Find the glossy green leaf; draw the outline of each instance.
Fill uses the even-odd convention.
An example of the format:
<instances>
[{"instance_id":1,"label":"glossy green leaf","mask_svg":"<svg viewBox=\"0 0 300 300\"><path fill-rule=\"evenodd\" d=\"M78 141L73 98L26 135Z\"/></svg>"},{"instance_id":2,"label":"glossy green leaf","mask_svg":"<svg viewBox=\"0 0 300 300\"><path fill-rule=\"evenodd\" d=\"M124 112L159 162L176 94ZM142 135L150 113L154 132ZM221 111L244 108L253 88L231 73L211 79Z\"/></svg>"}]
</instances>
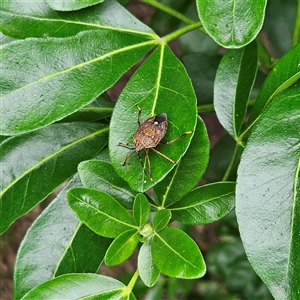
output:
<instances>
[{"instance_id":1,"label":"glossy green leaf","mask_svg":"<svg viewBox=\"0 0 300 300\"><path fill-rule=\"evenodd\" d=\"M107 94L103 93L105 94L100 95L96 100L89 104L85 106L76 112L72 114L61 120L61 122L87 121L90 122L101 120L110 117L113 111L114 103L115 102L111 101Z\"/></svg>"},{"instance_id":2,"label":"glossy green leaf","mask_svg":"<svg viewBox=\"0 0 300 300\"><path fill-rule=\"evenodd\" d=\"M146 286L150 287L154 286L157 281L159 277L160 273L159 269L156 266L153 260L151 252L151 238L150 238L144 243L143 243L139 251L137 264L140 277Z\"/></svg>"},{"instance_id":3,"label":"glossy green leaf","mask_svg":"<svg viewBox=\"0 0 300 300\"><path fill-rule=\"evenodd\" d=\"M298 85L283 92L276 97L261 116L253 132L250 137L246 148L242 156L238 172L236 211L241 235L248 258L254 269L268 287L276 299L298 299L300 291L299 287L300 277L300 246L299 242L300 224L300 190L299 180L300 174L299 170L300 160L300 86Z\"/></svg>"},{"instance_id":4,"label":"glossy green leaf","mask_svg":"<svg viewBox=\"0 0 300 300\"><path fill-rule=\"evenodd\" d=\"M80 272L96 272L103 259L110 242L110 240L96 234L81 223L70 208L66 200L66 192L73 187L81 184L78 176L75 176L57 197L42 213L29 229L18 251L15 267L14 278L14 293L15 299L19 299L34 287L57 276L65 273Z\"/></svg>"},{"instance_id":5,"label":"glossy green leaf","mask_svg":"<svg viewBox=\"0 0 300 300\"><path fill-rule=\"evenodd\" d=\"M218 1L219 0L196 0L199 17L207 33L220 45L227 48L240 48L250 43L257 35L261 29L263 24L267 0L262 0L258 1L254 0Z\"/></svg>"},{"instance_id":6,"label":"glossy green leaf","mask_svg":"<svg viewBox=\"0 0 300 300\"><path fill-rule=\"evenodd\" d=\"M218 183L208 184L197 188L193 190L170 207L174 219L185 224L207 224L212 223L220 219L231 211L235 205L235 183L231 182L220 182Z\"/></svg>"},{"instance_id":7,"label":"glossy green leaf","mask_svg":"<svg viewBox=\"0 0 300 300\"><path fill-rule=\"evenodd\" d=\"M168 224L170 220L172 215L170 211L171 210L165 209L161 209L163 210L158 210L155 215L153 221L153 229L157 232L158 232L164 229Z\"/></svg>"},{"instance_id":8,"label":"glossy green leaf","mask_svg":"<svg viewBox=\"0 0 300 300\"><path fill-rule=\"evenodd\" d=\"M131 229L131 230L126 231L121 234L116 238L114 240L111 244L106 253L104 261L107 266L114 266L120 264L129 258L133 253L137 246L139 242L140 236L139 231L135 229Z\"/></svg>"},{"instance_id":9,"label":"glossy green leaf","mask_svg":"<svg viewBox=\"0 0 300 300\"><path fill-rule=\"evenodd\" d=\"M108 162L97 160L92 160L88 161L85 161L79 164L78 169L81 180L85 186L85 187L93 189L99 190L108 194L116 200L123 206L128 209L132 209L132 206L136 192L133 191L123 179L118 176L110 163Z\"/></svg>"},{"instance_id":10,"label":"glossy green leaf","mask_svg":"<svg viewBox=\"0 0 300 300\"><path fill-rule=\"evenodd\" d=\"M141 34L153 34L153 30L138 20L116 1L112 0L105 0L104 3L78 11L66 12L53 11L49 7L43 0L29 2L25 2L21 0L0 1L0 29L5 35L17 38L38 37L44 38L47 37L65 37L75 35L82 31L99 29L104 28L120 32L128 30L136 34L138 32Z\"/></svg>"},{"instance_id":11,"label":"glossy green leaf","mask_svg":"<svg viewBox=\"0 0 300 300\"><path fill-rule=\"evenodd\" d=\"M132 210L134 221L135 219L136 224L140 227L144 226L149 220L150 216L150 205L146 197L142 194L138 194L135 199L133 206L133 212Z\"/></svg>"},{"instance_id":12,"label":"glossy green leaf","mask_svg":"<svg viewBox=\"0 0 300 300\"><path fill-rule=\"evenodd\" d=\"M90 300L95 299L101 299L106 300L113 299L136 299L131 292L130 298L124 284L117 280L106 276L94 274L66 274L68 275L63 275L44 283L32 290L23 297L22 300L43 299L55 300L60 299L86 299Z\"/></svg>"},{"instance_id":13,"label":"glossy green leaf","mask_svg":"<svg viewBox=\"0 0 300 300\"><path fill-rule=\"evenodd\" d=\"M151 55L136 72L132 77L122 92L116 105L112 117L109 144L111 161L118 174L127 181L132 188L141 192L145 191L153 185L148 175L150 171L146 168L146 175L143 171L137 154L132 155L128 160L125 166L121 166L130 150L123 147L119 146L119 142L133 142L132 136L138 128L137 118L138 114L137 104L141 109L141 123L150 117L162 113L166 113L168 118L168 129L163 141L170 141L187 131L194 130L196 125L196 98L189 78L184 68L179 60L174 56L169 47L163 44L154 51ZM176 162L180 160L181 156L185 153L193 135L189 134L171 144L163 145L159 145L155 148ZM159 182L175 165L150 149L149 154L153 179L155 183ZM144 165L147 165L143 151L141 151L142 160Z\"/></svg>"},{"instance_id":14,"label":"glossy green leaf","mask_svg":"<svg viewBox=\"0 0 300 300\"><path fill-rule=\"evenodd\" d=\"M77 166L81 161L92 158L106 145L108 129L107 125L100 124L76 123L67 123L63 124L54 124L44 129L7 139L0 145L1 154L0 159L1 180L0 205L0 232L3 232L17 219L28 212L40 202L46 198L53 190L69 178L76 173Z\"/></svg>"},{"instance_id":15,"label":"glossy green leaf","mask_svg":"<svg viewBox=\"0 0 300 300\"><path fill-rule=\"evenodd\" d=\"M220 122L232 137L238 138L245 115L250 94L256 75L258 63L257 47L256 42L254 42L241 49L228 50L223 57L218 68L215 81L214 90L214 105L217 116Z\"/></svg>"},{"instance_id":16,"label":"glossy green leaf","mask_svg":"<svg viewBox=\"0 0 300 300\"><path fill-rule=\"evenodd\" d=\"M202 53L191 53L181 57L181 59L186 68L189 75L191 79L196 93L197 99L197 104L206 104L213 103L213 97L214 83L216 72L222 56L218 54Z\"/></svg>"},{"instance_id":17,"label":"glossy green leaf","mask_svg":"<svg viewBox=\"0 0 300 300\"><path fill-rule=\"evenodd\" d=\"M0 33L0 45L3 45L11 42L15 40L15 39L12 38L5 35L1 32Z\"/></svg>"},{"instance_id":18,"label":"glossy green leaf","mask_svg":"<svg viewBox=\"0 0 300 300\"><path fill-rule=\"evenodd\" d=\"M74 188L68 192L67 196L70 206L80 219L82 221L92 230L100 235L113 238L130 229L137 229L132 216L130 215L128 211L109 195L100 191L84 188Z\"/></svg>"},{"instance_id":19,"label":"glossy green leaf","mask_svg":"<svg viewBox=\"0 0 300 300\"><path fill-rule=\"evenodd\" d=\"M82 1L72 0L45 0L45 1L52 9L60 11L69 11L78 10L87 7L103 2L105 0L86 0Z\"/></svg>"},{"instance_id":20,"label":"glossy green leaf","mask_svg":"<svg viewBox=\"0 0 300 300\"><path fill-rule=\"evenodd\" d=\"M171 172L159 183L153 187L158 202L160 206L165 207L170 205L178 200L187 193L195 186L198 184L207 166L209 154L209 141L205 125L202 119L198 115L196 129L189 148L186 153Z\"/></svg>"},{"instance_id":21,"label":"glossy green leaf","mask_svg":"<svg viewBox=\"0 0 300 300\"><path fill-rule=\"evenodd\" d=\"M0 97L2 113L6 116L2 121L0 135L13 135L34 130L52 123L78 110L93 100L116 82L120 76L141 58L152 46L148 37L106 29L81 32L74 36L67 38L28 39L4 45L1 52L2 68L0 75L1 88L2 92ZM33 113L32 108L33 107L40 113ZM107 40L112 40L108 44Z\"/></svg>"},{"instance_id":22,"label":"glossy green leaf","mask_svg":"<svg viewBox=\"0 0 300 300\"><path fill-rule=\"evenodd\" d=\"M160 271L169 276L174 277L188 279L199 278L205 275L206 267L202 255L196 243L184 232L174 227L168 227L154 235L151 241L151 251L155 265L157 266Z\"/></svg>"},{"instance_id":23,"label":"glossy green leaf","mask_svg":"<svg viewBox=\"0 0 300 300\"><path fill-rule=\"evenodd\" d=\"M300 50L300 43L299 43L291 49L288 53L279 60L273 69L268 76L263 85L259 93L252 110L248 123L250 125L256 122L262 112L269 104L274 98L274 97L287 88L295 83L300 77L300 60L299 56Z\"/></svg>"}]
</instances>

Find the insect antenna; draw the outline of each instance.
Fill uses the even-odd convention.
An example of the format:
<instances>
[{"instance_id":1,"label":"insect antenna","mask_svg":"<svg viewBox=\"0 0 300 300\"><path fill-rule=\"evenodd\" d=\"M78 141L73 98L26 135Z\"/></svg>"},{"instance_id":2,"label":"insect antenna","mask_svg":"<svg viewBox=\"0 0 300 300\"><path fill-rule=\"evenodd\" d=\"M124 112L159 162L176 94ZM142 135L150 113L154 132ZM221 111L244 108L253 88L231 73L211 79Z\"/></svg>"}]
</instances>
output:
<instances>
[{"instance_id":1,"label":"insect antenna","mask_svg":"<svg viewBox=\"0 0 300 300\"><path fill-rule=\"evenodd\" d=\"M133 144L134 146L134 142L126 142L128 143L119 142L118 146L120 146L126 148L130 150L135 150L135 146L131 147L128 145Z\"/></svg>"}]
</instances>

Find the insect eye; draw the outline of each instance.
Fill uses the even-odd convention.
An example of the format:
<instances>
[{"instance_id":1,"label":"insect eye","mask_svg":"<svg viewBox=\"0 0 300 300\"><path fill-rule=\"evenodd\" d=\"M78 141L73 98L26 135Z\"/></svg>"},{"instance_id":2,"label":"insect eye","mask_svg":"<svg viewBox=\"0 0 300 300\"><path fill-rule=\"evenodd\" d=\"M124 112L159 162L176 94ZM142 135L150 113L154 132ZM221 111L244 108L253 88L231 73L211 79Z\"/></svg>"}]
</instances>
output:
<instances>
[{"instance_id":1,"label":"insect eye","mask_svg":"<svg viewBox=\"0 0 300 300\"><path fill-rule=\"evenodd\" d=\"M166 113L162 113L158 115L157 115L154 120L154 123L157 124L167 121L167 115Z\"/></svg>"}]
</instances>

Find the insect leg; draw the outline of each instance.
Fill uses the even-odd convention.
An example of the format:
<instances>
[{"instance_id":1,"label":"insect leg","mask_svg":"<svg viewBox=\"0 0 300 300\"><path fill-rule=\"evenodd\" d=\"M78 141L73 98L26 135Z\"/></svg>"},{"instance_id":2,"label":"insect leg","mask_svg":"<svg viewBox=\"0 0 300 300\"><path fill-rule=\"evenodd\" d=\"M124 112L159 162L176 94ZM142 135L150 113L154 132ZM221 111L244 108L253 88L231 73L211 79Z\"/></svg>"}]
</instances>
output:
<instances>
[{"instance_id":1,"label":"insect leg","mask_svg":"<svg viewBox=\"0 0 300 300\"><path fill-rule=\"evenodd\" d=\"M125 160L122 165L122 166L126 166L125 165L129 157L137 151L133 150L129 152L126 156Z\"/></svg>"},{"instance_id":2,"label":"insect leg","mask_svg":"<svg viewBox=\"0 0 300 300\"><path fill-rule=\"evenodd\" d=\"M140 153L141 152L137 152L139 159L140 162L142 166L143 172L145 172L145 167L142 160Z\"/></svg>"},{"instance_id":3,"label":"insect leg","mask_svg":"<svg viewBox=\"0 0 300 300\"><path fill-rule=\"evenodd\" d=\"M127 145L134 144L136 143L132 142L129 142L125 143L121 142L117 145L131 150L134 150L135 148L136 147L131 147Z\"/></svg>"},{"instance_id":4,"label":"insect leg","mask_svg":"<svg viewBox=\"0 0 300 300\"><path fill-rule=\"evenodd\" d=\"M148 150L146 149L144 149L146 158L147 160L149 173L149 177L151 182L154 183L154 181L152 175L151 169L151 165L148 153Z\"/></svg>"},{"instance_id":5,"label":"insect leg","mask_svg":"<svg viewBox=\"0 0 300 300\"><path fill-rule=\"evenodd\" d=\"M179 136L170 141L165 142L161 141L160 140L160 144L170 144L185 136L186 135L191 134L194 132L192 131L189 131L185 132Z\"/></svg>"},{"instance_id":6,"label":"insect leg","mask_svg":"<svg viewBox=\"0 0 300 300\"><path fill-rule=\"evenodd\" d=\"M154 148L149 148L151 149L155 152L163 157L169 161L174 164L176 164L176 162L165 155Z\"/></svg>"}]
</instances>

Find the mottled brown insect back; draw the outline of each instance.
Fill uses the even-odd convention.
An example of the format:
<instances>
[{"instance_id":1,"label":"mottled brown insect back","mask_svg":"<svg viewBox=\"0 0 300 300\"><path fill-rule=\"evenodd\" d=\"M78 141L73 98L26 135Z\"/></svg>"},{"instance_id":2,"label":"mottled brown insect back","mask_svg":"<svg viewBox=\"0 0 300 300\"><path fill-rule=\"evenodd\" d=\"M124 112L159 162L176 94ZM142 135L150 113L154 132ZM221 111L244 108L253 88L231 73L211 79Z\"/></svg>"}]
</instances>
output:
<instances>
[{"instance_id":1,"label":"mottled brown insect back","mask_svg":"<svg viewBox=\"0 0 300 300\"><path fill-rule=\"evenodd\" d=\"M138 129L134 135L135 147L135 151L138 152L146 148L151 148L156 147L165 135L167 130L167 115L164 113L162 113L158 115L150 118L145 121Z\"/></svg>"},{"instance_id":2,"label":"mottled brown insect back","mask_svg":"<svg viewBox=\"0 0 300 300\"><path fill-rule=\"evenodd\" d=\"M152 183L154 182L151 171L151 165L148 153L148 149L152 149L152 150L172 163L175 164L176 162L154 148L159 144L170 144L176 141L180 138L188 134L190 134L194 131L189 131L184 133L178 137L168 142L161 142L166 133L168 125L167 120L167 114L163 113L159 114L148 119L141 124L140 121L141 110L139 106L137 106L138 110L138 127L137 131L133 135L134 142L120 143L118 145L131 150L126 156L124 163L121 165L124 166L128 159L133 153L137 153L140 161L142 165L143 170L145 173L145 167L142 160L140 155L140 151L144 150L148 166L149 173L149 177ZM132 147L128 146L130 145L135 145Z\"/></svg>"}]
</instances>

